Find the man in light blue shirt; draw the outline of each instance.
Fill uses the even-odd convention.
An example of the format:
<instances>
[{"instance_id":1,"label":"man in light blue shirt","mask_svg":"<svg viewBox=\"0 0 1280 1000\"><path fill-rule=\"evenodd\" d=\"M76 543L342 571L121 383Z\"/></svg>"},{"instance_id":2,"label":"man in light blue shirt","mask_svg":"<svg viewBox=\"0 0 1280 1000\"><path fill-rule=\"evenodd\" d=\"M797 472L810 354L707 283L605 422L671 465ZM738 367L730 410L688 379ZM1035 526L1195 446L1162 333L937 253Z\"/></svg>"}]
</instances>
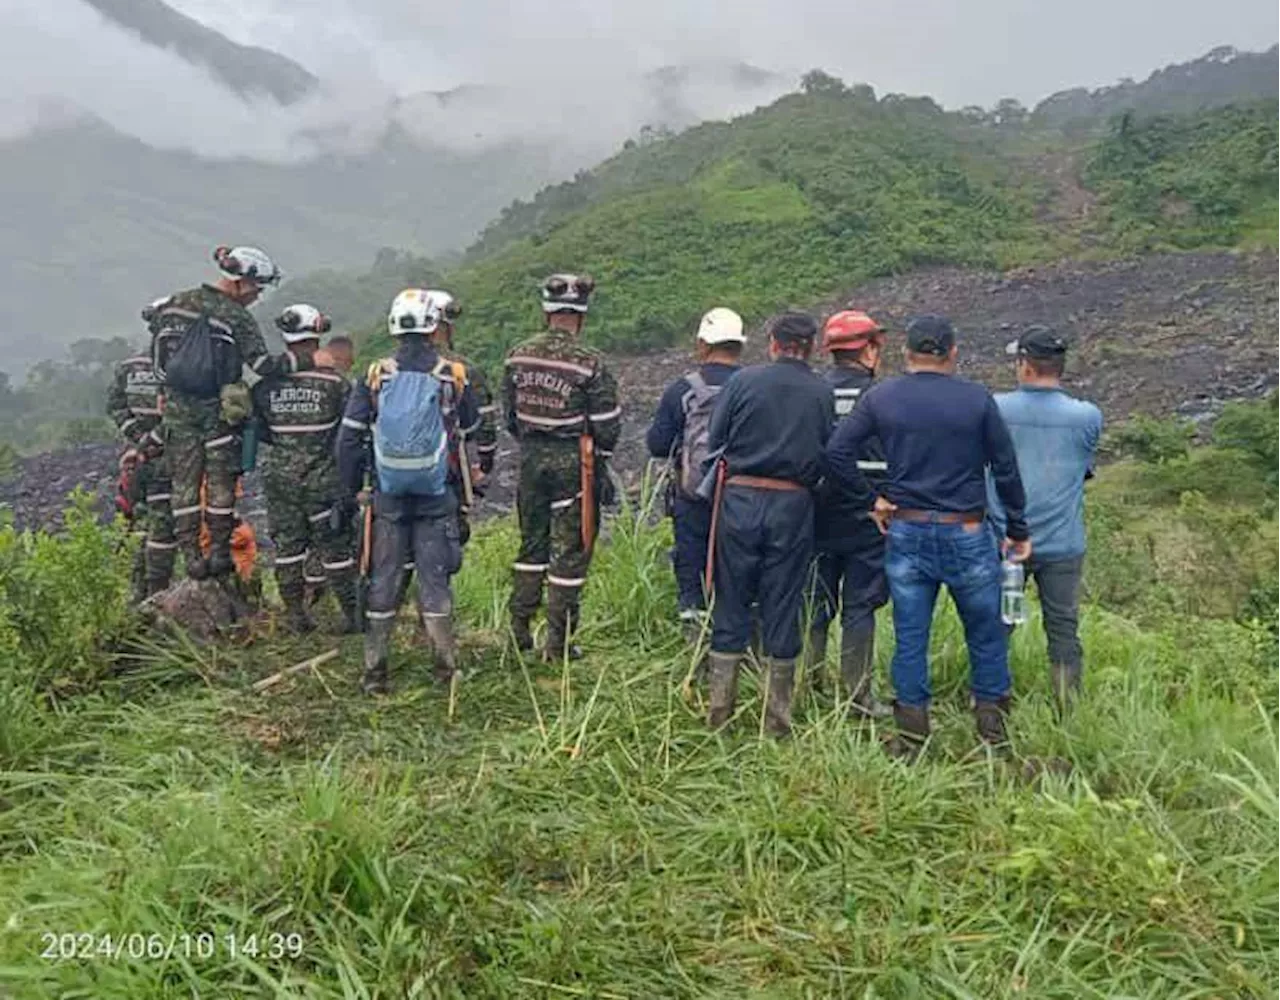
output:
<instances>
[{"instance_id":1,"label":"man in light blue shirt","mask_svg":"<svg viewBox=\"0 0 1280 1000\"><path fill-rule=\"evenodd\" d=\"M1067 345L1063 339L1044 326L1032 326L1006 349L1016 358L1017 391L995 395L996 402L1011 436L1026 495L1025 517L1030 530L1033 554L1026 568L1039 592L1055 695L1063 702L1081 686L1083 652L1078 633L1079 595L1085 550L1084 483L1090 477L1103 422L1101 411L1094 404L1073 398L1059 384L1065 367ZM997 526L1003 522L1003 509L988 480L989 510Z\"/></svg>"}]
</instances>

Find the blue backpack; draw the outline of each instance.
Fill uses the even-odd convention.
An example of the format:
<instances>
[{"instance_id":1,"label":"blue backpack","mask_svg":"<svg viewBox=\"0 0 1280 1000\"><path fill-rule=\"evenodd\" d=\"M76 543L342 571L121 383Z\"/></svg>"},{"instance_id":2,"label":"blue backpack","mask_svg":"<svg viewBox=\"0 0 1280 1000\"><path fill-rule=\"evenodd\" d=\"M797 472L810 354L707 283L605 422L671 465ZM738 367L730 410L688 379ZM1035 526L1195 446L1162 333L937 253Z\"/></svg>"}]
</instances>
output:
<instances>
[{"instance_id":1,"label":"blue backpack","mask_svg":"<svg viewBox=\"0 0 1280 1000\"><path fill-rule=\"evenodd\" d=\"M438 369L433 373L399 370L383 371L377 391L377 415L373 429L374 460L380 492L391 495L441 496L446 492L449 467L449 439L443 413L445 394L452 391L452 382L446 382L449 376Z\"/></svg>"}]
</instances>

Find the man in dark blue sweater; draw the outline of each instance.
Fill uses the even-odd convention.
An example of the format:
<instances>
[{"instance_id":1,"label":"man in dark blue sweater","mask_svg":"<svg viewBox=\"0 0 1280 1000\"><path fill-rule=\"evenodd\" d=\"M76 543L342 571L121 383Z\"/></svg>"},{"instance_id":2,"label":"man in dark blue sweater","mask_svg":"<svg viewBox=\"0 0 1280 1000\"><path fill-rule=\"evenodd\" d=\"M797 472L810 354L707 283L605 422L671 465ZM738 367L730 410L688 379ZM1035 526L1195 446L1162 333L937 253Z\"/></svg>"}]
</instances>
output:
<instances>
[{"instance_id":1,"label":"man in dark blue sweater","mask_svg":"<svg viewBox=\"0 0 1280 1000\"><path fill-rule=\"evenodd\" d=\"M804 592L813 551L814 492L824 475L824 450L835 417L832 389L807 366L817 332L816 320L804 314L787 312L774 320L770 328L770 364L745 367L728 382L719 399L710 424L709 449L723 480L717 532L715 536L713 630L709 668L710 686L709 725L718 729L732 717L736 699L738 668L750 640L752 605L758 602L768 671L765 729L775 736L789 734L796 657L801 649L801 615Z\"/></svg>"},{"instance_id":2,"label":"man in dark blue sweater","mask_svg":"<svg viewBox=\"0 0 1280 1000\"><path fill-rule=\"evenodd\" d=\"M710 503L695 493L702 477L701 467L707 458L710 417L723 386L738 372L745 339L741 317L730 309L718 307L703 315L697 335L697 367L671 383L664 392L645 440L651 457L671 462L670 513L673 525L674 545L671 555L678 589L678 609L686 638L695 644L702 634L705 604L704 579L711 519Z\"/></svg>"},{"instance_id":3,"label":"man in dark blue sweater","mask_svg":"<svg viewBox=\"0 0 1280 1000\"><path fill-rule=\"evenodd\" d=\"M1007 743L1004 721L1011 687L1005 629L1000 618L1000 547L986 519L986 468L1007 516L1004 546L1015 561L1030 557L1031 547L1024 515L1025 498L1011 439L992 395L980 385L954 376L957 349L952 324L940 316L921 316L908 324L905 356L908 373L871 388L835 432L826 452L831 476L848 489L865 488L856 462L863 443L874 435L883 446L888 467L876 505L877 520L888 529L886 571L890 586L897 643L891 669L896 692L895 717L901 736L891 747L913 759L929 734L929 633L939 585L946 584L965 627L978 732L992 746Z\"/></svg>"}]
</instances>

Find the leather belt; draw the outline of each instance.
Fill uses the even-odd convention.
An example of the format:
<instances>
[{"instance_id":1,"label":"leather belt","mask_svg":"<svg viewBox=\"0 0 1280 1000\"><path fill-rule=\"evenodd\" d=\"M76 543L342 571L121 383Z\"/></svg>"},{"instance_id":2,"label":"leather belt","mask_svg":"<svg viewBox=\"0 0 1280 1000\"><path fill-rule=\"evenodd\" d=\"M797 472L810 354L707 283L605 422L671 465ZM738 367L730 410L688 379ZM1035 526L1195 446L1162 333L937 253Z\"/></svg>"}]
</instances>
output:
<instances>
[{"instance_id":1,"label":"leather belt","mask_svg":"<svg viewBox=\"0 0 1280 1000\"><path fill-rule=\"evenodd\" d=\"M790 480L747 475L730 475L726 481L728 485L732 485L779 491L802 491L806 489L803 485Z\"/></svg>"},{"instance_id":2,"label":"leather belt","mask_svg":"<svg viewBox=\"0 0 1280 1000\"><path fill-rule=\"evenodd\" d=\"M891 519L913 522L927 522L946 524L980 524L985 518L985 512L948 512L908 509L898 509L892 511Z\"/></svg>"}]
</instances>

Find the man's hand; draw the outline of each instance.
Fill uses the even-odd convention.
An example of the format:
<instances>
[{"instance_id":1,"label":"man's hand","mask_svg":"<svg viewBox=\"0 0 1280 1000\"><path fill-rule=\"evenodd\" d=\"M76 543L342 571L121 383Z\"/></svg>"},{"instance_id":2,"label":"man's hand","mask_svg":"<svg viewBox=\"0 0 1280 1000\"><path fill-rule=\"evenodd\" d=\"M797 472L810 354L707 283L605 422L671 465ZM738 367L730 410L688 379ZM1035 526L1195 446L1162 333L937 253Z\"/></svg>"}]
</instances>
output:
<instances>
[{"instance_id":1,"label":"man's hand","mask_svg":"<svg viewBox=\"0 0 1280 1000\"><path fill-rule=\"evenodd\" d=\"M897 506L881 496L877 496L873 507L869 515L876 525L881 534L886 534L894 511L896 511Z\"/></svg>"},{"instance_id":2,"label":"man's hand","mask_svg":"<svg viewBox=\"0 0 1280 1000\"><path fill-rule=\"evenodd\" d=\"M1032 551L1032 544L1029 538L1018 541L1006 537L1002 545L1002 553L1005 557L1014 562L1023 562L1030 558Z\"/></svg>"},{"instance_id":3,"label":"man's hand","mask_svg":"<svg viewBox=\"0 0 1280 1000\"><path fill-rule=\"evenodd\" d=\"M356 494L355 499L356 503L360 509L367 507L371 501L371 490L361 490Z\"/></svg>"}]
</instances>

